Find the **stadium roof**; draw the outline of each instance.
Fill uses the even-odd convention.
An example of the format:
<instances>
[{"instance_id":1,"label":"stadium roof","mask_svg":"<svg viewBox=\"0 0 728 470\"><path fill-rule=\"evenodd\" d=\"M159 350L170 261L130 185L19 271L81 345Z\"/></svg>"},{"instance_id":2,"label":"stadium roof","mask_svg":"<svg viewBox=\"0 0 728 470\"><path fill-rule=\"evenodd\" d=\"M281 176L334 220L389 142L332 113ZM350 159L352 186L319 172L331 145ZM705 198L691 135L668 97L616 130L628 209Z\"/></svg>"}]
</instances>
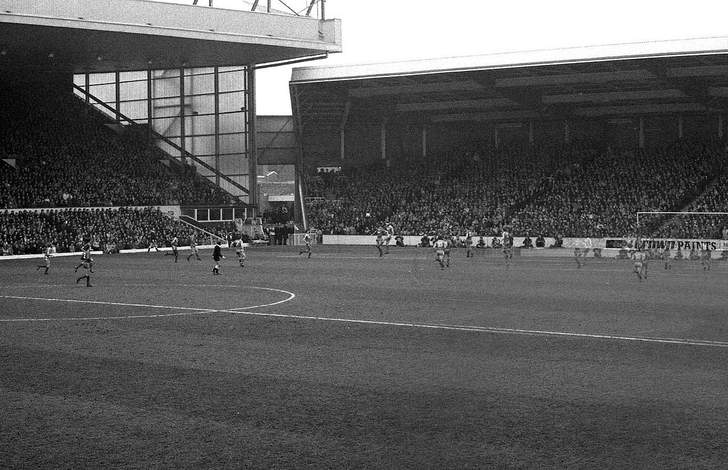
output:
<instances>
[{"instance_id":1,"label":"stadium roof","mask_svg":"<svg viewBox=\"0 0 728 470\"><path fill-rule=\"evenodd\" d=\"M282 61L341 51L340 20L320 20L303 16L232 10L138 0L119 0L101 2L97 0L48 0L43 2L22 0L0 0L0 70L38 71L105 72L128 70L190 68L216 66L234 66Z\"/></svg>"},{"instance_id":2,"label":"stadium roof","mask_svg":"<svg viewBox=\"0 0 728 470\"><path fill-rule=\"evenodd\" d=\"M533 119L582 118L625 115L716 112L728 109L728 37L704 38L595 46L419 60L377 64L297 68L293 70L291 84L295 113L304 127L340 127L351 119L401 119L426 122L471 121L520 121Z\"/></svg>"}]
</instances>

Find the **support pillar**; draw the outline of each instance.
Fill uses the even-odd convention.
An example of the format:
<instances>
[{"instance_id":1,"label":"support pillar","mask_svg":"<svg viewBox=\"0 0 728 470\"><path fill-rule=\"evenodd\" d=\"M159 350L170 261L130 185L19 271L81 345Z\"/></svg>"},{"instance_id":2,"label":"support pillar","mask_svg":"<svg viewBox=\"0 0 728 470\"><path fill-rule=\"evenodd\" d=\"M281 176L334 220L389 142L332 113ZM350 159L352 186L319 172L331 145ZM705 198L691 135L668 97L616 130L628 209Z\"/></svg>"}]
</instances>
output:
<instances>
[{"instance_id":1,"label":"support pillar","mask_svg":"<svg viewBox=\"0 0 728 470\"><path fill-rule=\"evenodd\" d=\"M426 159L427 155L427 129L426 125L422 125L422 134L421 132L422 137L421 140L422 152L421 154L423 159Z\"/></svg>"},{"instance_id":2,"label":"support pillar","mask_svg":"<svg viewBox=\"0 0 728 470\"><path fill-rule=\"evenodd\" d=\"M152 145L152 129L153 125L152 116L153 114L152 97L153 90L152 85L152 71L150 67L147 70L147 130L147 142L150 149Z\"/></svg>"},{"instance_id":3,"label":"support pillar","mask_svg":"<svg viewBox=\"0 0 728 470\"><path fill-rule=\"evenodd\" d=\"M529 121L528 138L529 145L533 145L534 143L534 125L533 121Z\"/></svg>"},{"instance_id":4,"label":"support pillar","mask_svg":"<svg viewBox=\"0 0 728 470\"><path fill-rule=\"evenodd\" d=\"M381 160L387 160L386 145L387 134L386 131L386 119L383 119L381 123L380 132L380 142Z\"/></svg>"},{"instance_id":5,"label":"support pillar","mask_svg":"<svg viewBox=\"0 0 728 470\"><path fill-rule=\"evenodd\" d=\"M89 110L89 106L90 100L89 96L90 92L90 74L86 71L84 78L84 84L85 86L84 91L85 89L84 100L86 105L84 109L84 114L88 114Z\"/></svg>"},{"instance_id":6,"label":"support pillar","mask_svg":"<svg viewBox=\"0 0 728 470\"><path fill-rule=\"evenodd\" d=\"M568 120L564 120L564 142L565 144L569 144L571 140L570 137L570 129L569 122Z\"/></svg>"},{"instance_id":7,"label":"support pillar","mask_svg":"<svg viewBox=\"0 0 728 470\"><path fill-rule=\"evenodd\" d=\"M115 119L118 125L121 119L120 113L121 114L120 108L121 104L120 87L121 89L120 78L120 72L116 71L115 74Z\"/></svg>"},{"instance_id":8,"label":"support pillar","mask_svg":"<svg viewBox=\"0 0 728 470\"><path fill-rule=\"evenodd\" d=\"M185 70L183 66L179 71L179 91L180 99L179 104L180 112L179 110L180 128L180 155L182 163L186 163L186 135L185 100L186 102L185 93Z\"/></svg>"},{"instance_id":9,"label":"support pillar","mask_svg":"<svg viewBox=\"0 0 728 470\"><path fill-rule=\"evenodd\" d=\"M249 164L248 168L249 176L249 182L248 186L249 194L249 204L255 208L256 214L258 213L257 168L257 126L256 91L255 64L249 64L246 69L248 88L248 108L246 112L248 113L248 150Z\"/></svg>"},{"instance_id":10,"label":"support pillar","mask_svg":"<svg viewBox=\"0 0 728 470\"><path fill-rule=\"evenodd\" d=\"M343 162L345 159L345 130L342 126L342 128L340 128L340 160Z\"/></svg>"},{"instance_id":11,"label":"support pillar","mask_svg":"<svg viewBox=\"0 0 728 470\"><path fill-rule=\"evenodd\" d=\"M683 116L681 115L679 116L678 117L678 140L682 140L684 136L684 131Z\"/></svg>"},{"instance_id":12,"label":"support pillar","mask_svg":"<svg viewBox=\"0 0 728 470\"><path fill-rule=\"evenodd\" d=\"M498 149L500 146L500 141L499 130L497 126L495 127L494 128L494 134L493 132L494 138L494 145L495 149Z\"/></svg>"},{"instance_id":13,"label":"support pillar","mask_svg":"<svg viewBox=\"0 0 728 470\"><path fill-rule=\"evenodd\" d=\"M638 140L640 150L645 148L645 142L644 121L644 117L640 116L639 119Z\"/></svg>"},{"instance_id":14,"label":"support pillar","mask_svg":"<svg viewBox=\"0 0 728 470\"><path fill-rule=\"evenodd\" d=\"M718 118L718 136L719 140L722 140L724 136L724 130L723 115L719 113Z\"/></svg>"},{"instance_id":15,"label":"support pillar","mask_svg":"<svg viewBox=\"0 0 728 470\"><path fill-rule=\"evenodd\" d=\"M216 65L213 70L214 100L214 155L215 179L216 185L220 186L220 121L219 114L220 110L219 103L219 69Z\"/></svg>"}]
</instances>

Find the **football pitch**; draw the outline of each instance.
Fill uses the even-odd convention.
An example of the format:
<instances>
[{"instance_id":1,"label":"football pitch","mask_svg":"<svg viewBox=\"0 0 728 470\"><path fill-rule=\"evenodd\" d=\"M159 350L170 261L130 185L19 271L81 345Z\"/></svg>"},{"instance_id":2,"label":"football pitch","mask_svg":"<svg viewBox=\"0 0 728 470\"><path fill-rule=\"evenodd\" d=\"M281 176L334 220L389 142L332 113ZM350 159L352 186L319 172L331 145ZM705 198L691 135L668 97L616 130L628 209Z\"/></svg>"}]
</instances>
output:
<instances>
[{"instance_id":1,"label":"football pitch","mask_svg":"<svg viewBox=\"0 0 728 470\"><path fill-rule=\"evenodd\" d=\"M250 248L245 268L238 267L233 250L226 250L221 276L212 276L210 252L188 262L183 251L177 264L163 253L97 256L90 287L75 283L77 258L54 258L48 276L35 269L39 260L0 260L0 468L22 468L724 468L728 456L728 264L716 260L708 273L697 262L677 261L669 272L653 260L647 281L638 283L629 260L589 259L580 270L571 258L516 258L508 270L499 255L479 250L473 259L456 249L451 267L441 271L429 249L396 248L380 259L375 247L315 246L310 260L292 247Z\"/></svg>"}]
</instances>

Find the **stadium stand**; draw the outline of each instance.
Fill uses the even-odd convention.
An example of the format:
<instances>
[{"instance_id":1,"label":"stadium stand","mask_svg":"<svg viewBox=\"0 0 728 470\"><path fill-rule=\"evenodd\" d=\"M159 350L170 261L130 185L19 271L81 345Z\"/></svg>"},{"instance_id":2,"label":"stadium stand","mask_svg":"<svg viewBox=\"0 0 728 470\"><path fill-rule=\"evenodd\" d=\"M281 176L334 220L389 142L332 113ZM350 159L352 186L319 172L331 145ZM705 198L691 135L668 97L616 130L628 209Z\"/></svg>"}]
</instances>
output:
<instances>
[{"instance_id":1,"label":"stadium stand","mask_svg":"<svg viewBox=\"0 0 728 470\"><path fill-rule=\"evenodd\" d=\"M190 235L195 232L199 243L203 239L204 234L187 225L172 219L156 209L149 208L143 209L122 208L116 209L97 208L93 209L55 209L36 211L0 212L0 231L3 235L2 246L6 247L4 255L41 253L43 247L50 243L54 243L58 252L78 252L86 241L90 241L94 249L111 252L123 249L148 248L150 241L150 234L155 234L159 246L163 246L177 235L181 245L189 244Z\"/></svg>"},{"instance_id":2,"label":"stadium stand","mask_svg":"<svg viewBox=\"0 0 728 470\"><path fill-rule=\"evenodd\" d=\"M655 236L670 238L691 238L728 239L728 214L724 215L711 214L707 215L686 214L674 216L656 230ZM716 176L699 196L683 209L687 212L728 212L728 167L725 161L725 150L713 149L718 161L722 166Z\"/></svg>"},{"instance_id":3,"label":"stadium stand","mask_svg":"<svg viewBox=\"0 0 728 470\"><path fill-rule=\"evenodd\" d=\"M479 233L494 234L499 232L508 215L508 211L537 190L538 182L549 174L558 163L557 156L570 161L578 149L532 149L513 148L498 151L460 152L414 166L407 163L395 164L390 168L379 166L346 169L342 172L313 175L309 180L314 190L308 211L312 226L320 228L326 233L341 234L371 233L387 220L396 226L401 235L419 235L439 231L445 226L455 227L463 231L471 228ZM581 155L589 153L580 149Z\"/></svg>"},{"instance_id":4,"label":"stadium stand","mask_svg":"<svg viewBox=\"0 0 728 470\"><path fill-rule=\"evenodd\" d=\"M633 235L643 228L636 226L636 211L676 211L691 207L695 210L728 210L725 192L728 181L725 153L719 143L683 142L648 150L597 151L577 146L554 149L507 149L483 152L464 152L454 156L446 156L418 165L396 164L387 169L381 165L361 168L346 168L341 172L308 174L308 214L311 225L329 234L371 234L388 220L404 235L419 235L442 231L446 226L461 234L469 229L487 237L500 232L504 225L510 225L516 236L600 237ZM725 227L716 222L697 221L692 234L720 238ZM649 235L659 234L662 219L654 221L647 229ZM672 236L689 236L683 228L671 231Z\"/></svg>"},{"instance_id":5,"label":"stadium stand","mask_svg":"<svg viewBox=\"0 0 728 470\"><path fill-rule=\"evenodd\" d=\"M219 188L192 174L184 168L163 165L164 154L157 150L152 150L132 137L126 138L117 135L104 125L102 118L70 93L59 93L54 89L42 89L34 87L32 92L20 93L18 88L0 91L0 106L4 107L0 119L0 158L16 162L14 167L0 162L0 208L74 207L187 204L224 204L232 202L231 197Z\"/></svg>"}]
</instances>

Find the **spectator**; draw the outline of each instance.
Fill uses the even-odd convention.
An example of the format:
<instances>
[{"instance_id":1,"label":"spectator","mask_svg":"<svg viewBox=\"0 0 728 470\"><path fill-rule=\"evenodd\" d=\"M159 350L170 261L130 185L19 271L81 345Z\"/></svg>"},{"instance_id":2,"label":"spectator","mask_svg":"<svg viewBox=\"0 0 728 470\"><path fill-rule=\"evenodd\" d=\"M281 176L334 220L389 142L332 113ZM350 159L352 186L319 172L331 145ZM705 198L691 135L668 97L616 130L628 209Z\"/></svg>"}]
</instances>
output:
<instances>
[{"instance_id":1,"label":"spectator","mask_svg":"<svg viewBox=\"0 0 728 470\"><path fill-rule=\"evenodd\" d=\"M0 162L0 208L74 207L85 206L128 206L182 204L229 204L234 200L221 189L203 178L187 174L185 168L178 165L162 165L170 158L159 150L150 151L145 142L135 139L133 129L128 132L132 137L119 137L110 130L92 113L85 113L83 103L71 94L43 94L42 90L36 94L0 93L0 106L4 107L0 119L0 154L13 155L16 160L17 169Z\"/></svg>"},{"instance_id":2,"label":"spectator","mask_svg":"<svg viewBox=\"0 0 728 470\"><path fill-rule=\"evenodd\" d=\"M163 214L158 210L149 208L143 210L124 208L117 209L80 209L8 212L0 213L0 236L4 240L3 252L6 246L13 254L26 254L41 253L44 246L51 241L55 244L58 252L78 252L85 241L90 241L95 248L107 252L114 252L120 249L145 248L149 246L148 234L155 232L160 240L170 240L176 235L182 244L188 244L190 235L197 230ZM202 240L203 234L198 232L197 238Z\"/></svg>"}]
</instances>

